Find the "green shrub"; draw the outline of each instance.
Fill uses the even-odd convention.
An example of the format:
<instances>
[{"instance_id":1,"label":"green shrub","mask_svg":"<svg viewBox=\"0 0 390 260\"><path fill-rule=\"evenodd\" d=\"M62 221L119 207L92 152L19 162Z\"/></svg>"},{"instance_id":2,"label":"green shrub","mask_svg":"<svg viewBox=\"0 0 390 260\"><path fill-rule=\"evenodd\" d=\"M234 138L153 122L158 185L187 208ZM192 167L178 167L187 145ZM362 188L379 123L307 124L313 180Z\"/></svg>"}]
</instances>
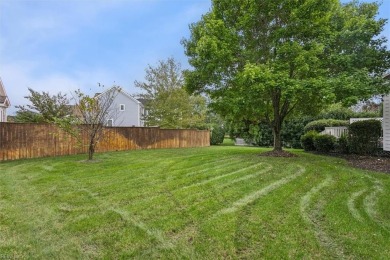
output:
<instances>
[{"instance_id":1,"label":"green shrub","mask_svg":"<svg viewBox=\"0 0 390 260\"><path fill-rule=\"evenodd\" d=\"M313 121L307 124L304 129L305 131L306 132L314 130L314 131L321 132L325 130L325 127L329 127L348 126L349 124L349 122L344 120L328 119L321 119L319 120Z\"/></svg>"},{"instance_id":2,"label":"green shrub","mask_svg":"<svg viewBox=\"0 0 390 260\"><path fill-rule=\"evenodd\" d=\"M315 149L314 142L314 138L319 135L316 131L310 131L305 134L301 136L301 144L304 150L307 151L314 151Z\"/></svg>"},{"instance_id":3,"label":"green shrub","mask_svg":"<svg viewBox=\"0 0 390 260\"><path fill-rule=\"evenodd\" d=\"M267 147L273 145L273 139L274 141L272 130L269 126L270 125L263 123L262 123L255 125L251 125L249 126L249 130L245 136L244 134L244 138L246 142L254 145Z\"/></svg>"},{"instance_id":4,"label":"green shrub","mask_svg":"<svg viewBox=\"0 0 390 260\"><path fill-rule=\"evenodd\" d=\"M349 120L350 118L357 117L356 114L358 114L354 112L349 108L342 107L341 105L335 105L321 112L318 116L319 119L330 119L345 120Z\"/></svg>"},{"instance_id":5,"label":"green shrub","mask_svg":"<svg viewBox=\"0 0 390 260\"><path fill-rule=\"evenodd\" d=\"M337 152L345 154L349 153L349 146L348 139L347 135L343 134L337 141L336 146L335 148Z\"/></svg>"},{"instance_id":6,"label":"green shrub","mask_svg":"<svg viewBox=\"0 0 390 260\"><path fill-rule=\"evenodd\" d=\"M362 154L375 154L377 150L378 146L378 141L381 135L382 130L381 127L381 122L377 120L367 120L363 121L359 121L352 123L349 127L349 149L351 153Z\"/></svg>"},{"instance_id":7,"label":"green shrub","mask_svg":"<svg viewBox=\"0 0 390 260\"><path fill-rule=\"evenodd\" d=\"M295 148L297 149L302 148L300 140L300 138L304 133L304 128L306 124L313 120L311 117L296 117L294 118L290 118L284 121L282 128L282 135L283 145L284 147Z\"/></svg>"},{"instance_id":8,"label":"green shrub","mask_svg":"<svg viewBox=\"0 0 390 260\"><path fill-rule=\"evenodd\" d=\"M314 137L314 146L317 151L326 153L331 151L335 148L336 138L336 137L327 134L321 135L320 134L315 136Z\"/></svg>"},{"instance_id":9,"label":"green shrub","mask_svg":"<svg viewBox=\"0 0 390 260\"><path fill-rule=\"evenodd\" d=\"M380 111L371 111L355 112L350 108L343 107L341 104L334 104L329 107L321 112L318 116L318 119L333 119L344 120L348 120L351 118L368 118L379 117L381 116Z\"/></svg>"},{"instance_id":10,"label":"green shrub","mask_svg":"<svg viewBox=\"0 0 390 260\"><path fill-rule=\"evenodd\" d=\"M211 129L210 144L213 145L222 144L224 139L225 134L225 130L224 127L220 126L214 126L212 130Z\"/></svg>"}]
</instances>

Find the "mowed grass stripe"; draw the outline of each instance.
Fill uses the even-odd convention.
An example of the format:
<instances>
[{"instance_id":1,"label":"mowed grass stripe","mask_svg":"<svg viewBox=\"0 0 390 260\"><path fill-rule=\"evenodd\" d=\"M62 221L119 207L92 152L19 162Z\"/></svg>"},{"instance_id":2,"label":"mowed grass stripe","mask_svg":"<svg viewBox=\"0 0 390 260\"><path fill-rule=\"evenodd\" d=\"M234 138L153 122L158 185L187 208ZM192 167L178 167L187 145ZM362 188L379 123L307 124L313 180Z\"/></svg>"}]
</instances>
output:
<instances>
[{"instance_id":1,"label":"mowed grass stripe","mask_svg":"<svg viewBox=\"0 0 390 260\"><path fill-rule=\"evenodd\" d=\"M241 167L240 169L230 172L220 175L192 184L185 186L184 186L179 189L187 189L199 186L204 185L211 182L219 180L223 178L229 177L229 176L233 175L250 170L254 168L258 168L263 165L265 164L263 163L257 163L257 164L244 167Z\"/></svg>"},{"instance_id":2,"label":"mowed grass stripe","mask_svg":"<svg viewBox=\"0 0 390 260\"><path fill-rule=\"evenodd\" d=\"M209 212L209 205L214 205L218 207L217 210L230 206L237 198L235 197L242 197L259 189L259 186L263 187L268 185L278 179L284 176L289 176L295 172L298 168L293 166L289 167L283 167L283 171L276 169L274 171L270 171L268 163L264 163L264 167L262 166L258 168L254 167L238 174L229 175L227 178L226 174L222 174L222 178L215 179L215 177L211 177L212 181L198 183L191 189L184 189L172 187L169 187L170 184L167 185L167 189L163 190L153 197L146 197L142 200L135 201L131 203L131 209L136 210L142 208L150 208L154 212L153 205L171 204L172 196L177 200L181 202L182 206L176 208L168 213L177 214L200 214L201 218L204 219L215 214L216 211ZM223 187L223 183L233 181L237 178L245 177L248 173L251 178L253 173L258 176L260 171L263 177L252 182L249 177L246 181L240 181L238 185L231 185L228 187ZM157 208L155 209L156 213L162 209ZM225 179L230 177L235 177L231 180ZM180 209L180 211L176 213L176 209ZM238 169L242 170L242 166ZM213 172L210 176L214 176ZM196 207L197 209L193 212Z\"/></svg>"},{"instance_id":3,"label":"mowed grass stripe","mask_svg":"<svg viewBox=\"0 0 390 260\"><path fill-rule=\"evenodd\" d=\"M352 216L357 220L363 223L364 219L356 207L356 200L364 194L367 190L368 189L364 189L359 191L358 191L351 194L352 195L348 198L347 205L349 210Z\"/></svg>"},{"instance_id":4,"label":"mowed grass stripe","mask_svg":"<svg viewBox=\"0 0 390 260\"><path fill-rule=\"evenodd\" d=\"M270 172L273 168L270 164L266 164L266 163L262 166L264 166L264 169L256 171L255 173L249 174L239 178L224 182L224 183L220 185L220 188L224 188L225 187L230 186L239 182L245 181L250 179L255 178L263 174Z\"/></svg>"},{"instance_id":5,"label":"mowed grass stripe","mask_svg":"<svg viewBox=\"0 0 390 260\"><path fill-rule=\"evenodd\" d=\"M390 234L390 230L389 225L384 223L380 218L376 208L378 201L378 196L382 193L384 192L383 185L383 183L378 179L374 177L370 177L370 181L371 180L373 184L372 191L367 195L363 201L363 204L366 212L368 216L372 221L376 223L382 228Z\"/></svg>"},{"instance_id":6,"label":"mowed grass stripe","mask_svg":"<svg viewBox=\"0 0 390 260\"><path fill-rule=\"evenodd\" d=\"M247 194L252 194L259 190L259 186L266 189L266 187L270 185L274 187L275 183L275 180L279 180L284 177L289 178L297 172L297 167L291 166L285 168L286 172L280 173L275 173L279 170L263 172L265 171L253 168L250 172L259 171L263 174L263 178L254 181L250 181L250 178L245 181L238 182L236 185L230 185L224 188L222 184L228 181L222 178L217 181L208 183L205 185L197 186L197 189L183 189L174 191L174 194L178 200L182 201L185 206L182 211L198 217L197 221L207 220L208 218L212 219L216 217L219 211L231 207L232 204L241 198L249 195ZM157 203L156 200L150 203ZM239 180L241 175L237 176ZM146 208L149 205L145 204ZM213 204L213 207L208 206ZM247 172L245 172L244 177Z\"/></svg>"},{"instance_id":7,"label":"mowed grass stripe","mask_svg":"<svg viewBox=\"0 0 390 260\"><path fill-rule=\"evenodd\" d=\"M104 216L106 213L113 212L121 216L120 218L136 228L141 230L148 236L153 240L158 241L158 248L168 249L173 252L174 252L174 256L180 258L180 253L175 248L174 244L165 237L162 231L156 228L152 228L148 227L146 223L142 221L133 215L130 214L130 212L117 207L110 201L100 198L98 194L93 192L81 184L76 182L72 180L68 180L74 188L75 187L79 192L83 192L94 201L95 206L94 209L96 214Z\"/></svg>"},{"instance_id":8,"label":"mowed grass stripe","mask_svg":"<svg viewBox=\"0 0 390 260\"><path fill-rule=\"evenodd\" d=\"M86 156L78 156L0 163L0 254L23 259L76 259L92 258L117 259L161 258L168 259L211 259L234 258L260 259L273 258L329 258L333 257L386 259L389 251L386 246L390 243L390 233L384 228L390 225L388 215L390 180L388 175L352 169L343 160L294 151L299 156L292 158L274 158L258 156L264 149L252 147L212 147L205 148L165 150L161 155L159 150L118 152L97 155L98 162L90 163L81 162ZM305 209L311 222L305 221L301 211L301 201L310 191L314 191ZM260 165L241 172L223 177L218 177L256 164ZM281 184L300 170L300 166L306 169L302 175ZM313 189L326 180L327 176L333 177L330 184L318 189ZM238 208L230 214L215 215L222 211L234 207ZM355 220L351 208L359 213L363 221ZM280 186L264 194L268 187L275 184ZM320 234L320 243L315 231L316 227ZM191 188L180 189L190 185L196 185ZM373 176L372 182L368 181L369 176ZM356 193L366 189L361 195ZM212 181L199 184L217 177Z\"/></svg>"},{"instance_id":9,"label":"mowed grass stripe","mask_svg":"<svg viewBox=\"0 0 390 260\"><path fill-rule=\"evenodd\" d=\"M206 167L200 170L194 172L190 172L190 175L185 174L186 170L182 172L180 176L174 175L171 176L170 172L166 172L167 177L163 179L150 182L144 182L138 183L130 182L130 187L136 187L144 192L149 191L159 191L159 193L155 195L151 196L143 196L138 194L133 197L128 199L137 198L139 200L132 202L135 204L146 203L155 199L166 195L170 191L174 192L182 189L182 187L190 183L208 176L209 175L217 174L220 171L224 171L227 167L231 167L233 166L238 168L242 166L242 160L229 160L229 163L221 164L216 165L211 167ZM129 187L127 187L124 189L128 189Z\"/></svg>"},{"instance_id":10,"label":"mowed grass stripe","mask_svg":"<svg viewBox=\"0 0 390 260\"><path fill-rule=\"evenodd\" d=\"M99 185L102 186L107 183L111 186L114 186L125 181L125 182L129 182L130 185L137 186L141 183L149 183L150 184L158 182L155 178L166 178L167 173L169 173L169 178L172 178L172 176L181 175L186 172L192 169L197 169L199 168L204 169L205 166L222 163L229 160L238 163L237 159L235 160L231 158L224 158L222 159L214 160L206 159L206 163L201 163L199 162L195 165L188 167L180 167L181 161L177 161L170 159L165 161L163 160L155 162L155 160L151 166L150 162L147 166L140 168L134 168L134 166L130 165L125 169L118 172L113 172L106 176L100 176L99 181ZM90 179L95 180L96 176L102 175L100 173L95 175L80 176L80 180L87 181ZM176 166L179 169L175 169ZM115 179L113 180L113 176Z\"/></svg>"},{"instance_id":11,"label":"mowed grass stripe","mask_svg":"<svg viewBox=\"0 0 390 260\"><path fill-rule=\"evenodd\" d=\"M234 202L231 207L226 208L219 211L216 215L220 215L234 212L260 198L268 194L272 191L279 188L300 176L305 172L305 168L299 165L299 169L293 174L289 176L283 178L270 184L265 187L246 196L239 200Z\"/></svg>"},{"instance_id":12,"label":"mowed grass stripe","mask_svg":"<svg viewBox=\"0 0 390 260\"><path fill-rule=\"evenodd\" d=\"M210 167L199 165L198 164L197 168L203 168L190 176L192 177L186 177L185 175L187 171L191 171L191 169L184 168L180 171L172 172L169 165L164 168L160 165L156 165L150 168L151 173L148 177L134 178L126 178L126 180L118 181L119 182L113 181L109 182L111 186L114 186L125 181L129 185L125 189L131 188L142 189L142 191L151 189L156 190L163 188L165 189L172 184L174 184L174 188L179 189L187 184L192 182L196 179L200 179L204 177L201 174L205 173L210 174L210 172L215 173L228 167L239 167L243 162L237 159L234 159L225 164L224 163L218 164L217 162L215 166ZM207 165L211 165L215 163L211 163ZM155 173L159 170L159 174Z\"/></svg>"},{"instance_id":13,"label":"mowed grass stripe","mask_svg":"<svg viewBox=\"0 0 390 260\"><path fill-rule=\"evenodd\" d=\"M338 258L346 258L346 255L344 254L344 250L333 238L328 235L322 226L321 219L320 221L322 208L325 202L325 198L320 198L316 205L313 198L319 195L321 190L327 187L332 185L333 181L332 176L328 175L325 180L318 185L312 188L302 199L300 205L300 209L302 217L312 229L316 236L320 244L326 249L329 254ZM312 204L314 204L312 211L309 209Z\"/></svg>"},{"instance_id":14,"label":"mowed grass stripe","mask_svg":"<svg viewBox=\"0 0 390 260\"><path fill-rule=\"evenodd\" d=\"M226 164L222 164L199 171L198 174L185 178L185 177L179 179L167 177L164 181L157 181L150 183L146 182L143 184L137 187L143 191L154 191L155 195L139 197L137 200L132 202L132 205L136 205L141 204L147 206L151 203L162 203L156 201L162 200L168 195L172 193L177 194L183 191L187 194L185 199L185 200L192 197L197 196L197 194L206 194L203 192L191 191L190 195L185 191L188 188L182 188L188 186L188 183L195 183L198 187L202 186L200 183L206 184L211 182L210 179L217 180L214 178L220 179L219 174L222 173L226 174L227 169L234 172L238 170L242 171L242 166L248 164L248 168L253 166L251 161L244 162L241 160L235 160Z\"/></svg>"}]
</instances>

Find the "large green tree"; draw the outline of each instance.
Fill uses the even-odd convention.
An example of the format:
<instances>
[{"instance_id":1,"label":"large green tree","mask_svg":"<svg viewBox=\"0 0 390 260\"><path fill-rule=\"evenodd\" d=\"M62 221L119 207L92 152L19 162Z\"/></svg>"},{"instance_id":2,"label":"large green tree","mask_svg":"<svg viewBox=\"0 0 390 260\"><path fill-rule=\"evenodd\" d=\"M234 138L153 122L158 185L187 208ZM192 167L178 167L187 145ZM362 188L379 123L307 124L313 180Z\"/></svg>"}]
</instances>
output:
<instances>
[{"instance_id":1,"label":"large green tree","mask_svg":"<svg viewBox=\"0 0 390 260\"><path fill-rule=\"evenodd\" d=\"M135 81L135 86L143 90L141 96L144 100L146 112L144 116L145 125L150 126L159 126L163 128L205 128L206 124L205 120L206 114L206 102L205 98L199 95L190 95L183 87L184 82L180 63L169 57L167 60L159 61L157 66L153 67L149 65L146 71L145 82Z\"/></svg>"},{"instance_id":2,"label":"large green tree","mask_svg":"<svg viewBox=\"0 0 390 260\"><path fill-rule=\"evenodd\" d=\"M185 73L185 85L190 92L208 92L213 100L213 107L223 115L230 119L256 122L265 121L272 127L274 138L274 150L282 150L281 130L282 124L286 117L294 113L315 113L327 104L340 101L347 105L355 103L376 93L386 91L381 83L381 76L385 69L389 67L390 55L384 44L386 39L379 36L386 22L384 19L377 19L378 4L353 2L343 5L337 0L213 0L211 10L203 16L199 22L190 25L191 37L182 41L192 69Z\"/></svg>"}]
</instances>

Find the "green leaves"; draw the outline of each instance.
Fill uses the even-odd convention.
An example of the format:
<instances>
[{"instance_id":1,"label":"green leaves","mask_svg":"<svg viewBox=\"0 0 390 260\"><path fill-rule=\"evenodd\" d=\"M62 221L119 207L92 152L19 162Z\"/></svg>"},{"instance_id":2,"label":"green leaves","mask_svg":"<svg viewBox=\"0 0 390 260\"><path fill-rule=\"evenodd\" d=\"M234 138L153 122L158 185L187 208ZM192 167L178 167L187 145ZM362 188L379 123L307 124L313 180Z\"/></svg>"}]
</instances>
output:
<instances>
[{"instance_id":1,"label":"green leaves","mask_svg":"<svg viewBox=\"0 0 390 260\"><path fill-rule=\"evenodd\" d=\"M159 126L163 128L206 128L205 124L206 108L206 101L204 97L197 95L191 95L187 93L183 87L183 77L180 64L171 57L165 61L159 61L156 67L149 66L146 70L145 82L136 81L134 84L145 92L139 95L147 101L145 108L147 112L144 116L146 126Z\"/></svg>"},{"instance_id":2,"label":"green leaves","mask_svg":"<svg viewBox=\"0 0 390 260\"><path fill-rule=\"evenodd\" d=\"M29 104L26 106L15 106L19 109L16 113L16 122L33 122L37 123L48 122L53 122L55 118L62 118L71 115L72 109L69 103L70 102L66 94L59 93L55 95L51 95L47 92L41 92L41 93L30 88L28 88L30 94L24 98L29 100L31 104Z\"/></svg>"}]
</instances>

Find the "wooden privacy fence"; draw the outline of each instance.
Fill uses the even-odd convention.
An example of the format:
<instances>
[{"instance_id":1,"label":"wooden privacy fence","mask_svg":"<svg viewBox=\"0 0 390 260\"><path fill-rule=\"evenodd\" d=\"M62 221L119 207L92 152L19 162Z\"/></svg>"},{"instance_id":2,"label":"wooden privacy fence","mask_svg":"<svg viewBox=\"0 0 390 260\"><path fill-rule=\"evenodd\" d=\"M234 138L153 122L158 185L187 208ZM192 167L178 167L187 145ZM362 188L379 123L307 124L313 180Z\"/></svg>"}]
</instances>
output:
<instances>
[{"instance_id":1,"label":"wooden privacy fence","mask_svg":"<svg viewBox=\"0 0 390 260\"><path fill-rule=\"evenodd\" d=\"M12 160L26 158L34 158L56 156L79 154L88 152L88 138L84 135L82 145L78 144L76 140L66 133L54 125L47 124L13 123L0 123L0 161ZM210 132L206 130L174 129L162 129L154 127L109 127L103 129L103 136L99 142L96 151L97 152L143 149L174 148L201 147L205 147L210 145Z\"/></svg>"}]
</instances>

